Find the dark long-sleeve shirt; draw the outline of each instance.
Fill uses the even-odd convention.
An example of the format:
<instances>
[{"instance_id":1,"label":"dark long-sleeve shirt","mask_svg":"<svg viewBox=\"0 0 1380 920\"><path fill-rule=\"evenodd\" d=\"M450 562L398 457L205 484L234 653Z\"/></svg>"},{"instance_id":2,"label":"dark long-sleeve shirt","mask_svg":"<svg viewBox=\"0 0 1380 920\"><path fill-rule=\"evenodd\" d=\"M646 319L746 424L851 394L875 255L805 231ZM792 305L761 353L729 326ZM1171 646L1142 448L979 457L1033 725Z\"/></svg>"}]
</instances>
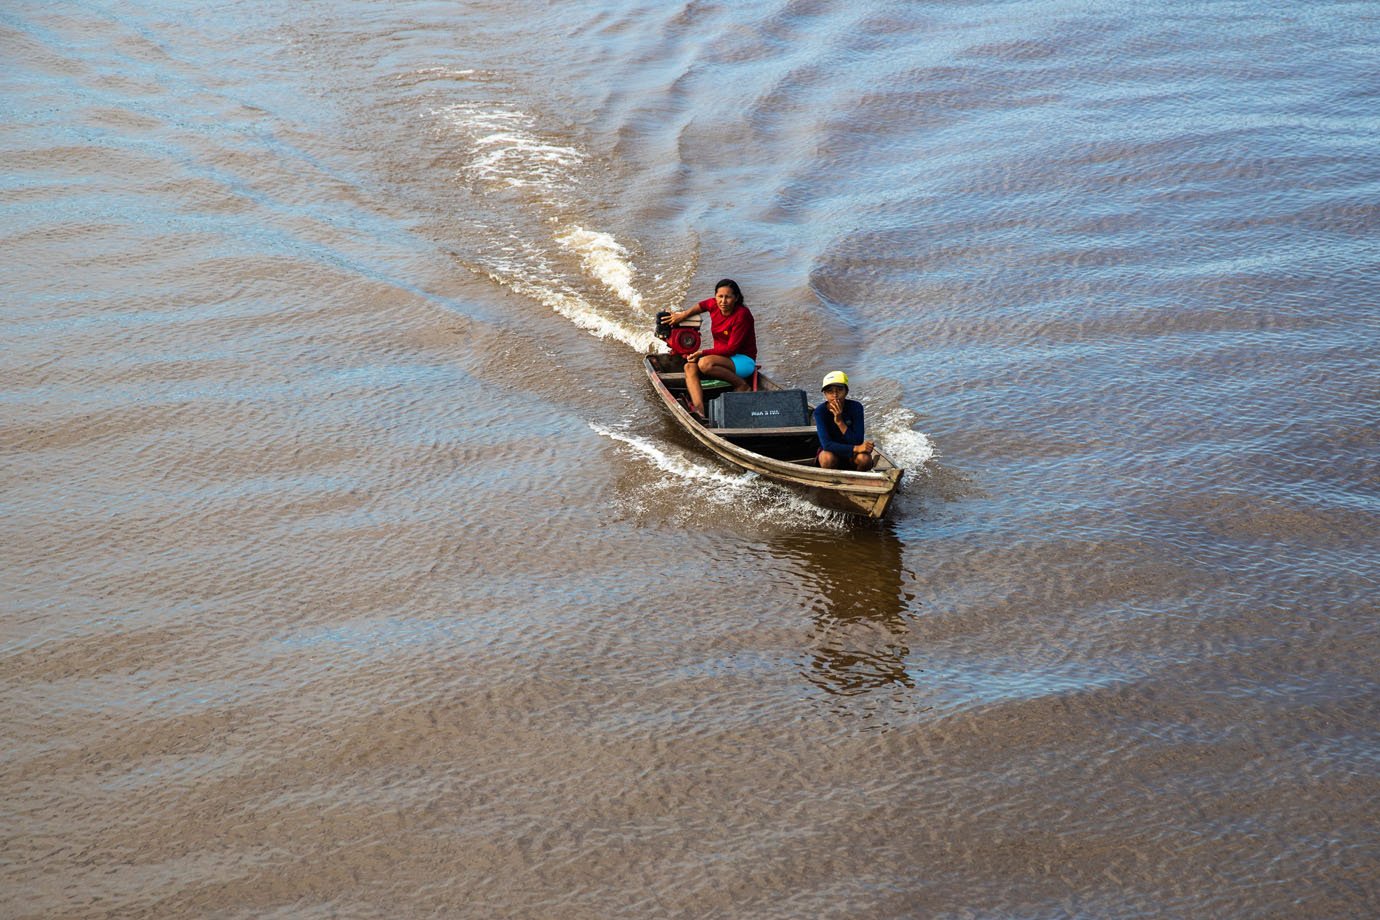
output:
<instances>
[{"instance_id":1,"label":"dark long-sleeve shirt","mask_svg":"<svg viewBox=\"0 0 1380 920\"><path fill-rule=\"evenodd\" d=\"M847 432L842 432L837 426L827 400L816 406L813 414L821 449L832 453L841 458L851 461L853 456L853 450L865 440L863 405L859 402L845 398L843 404L844 419L847 424Z\"/></svg>"}]
</instances>

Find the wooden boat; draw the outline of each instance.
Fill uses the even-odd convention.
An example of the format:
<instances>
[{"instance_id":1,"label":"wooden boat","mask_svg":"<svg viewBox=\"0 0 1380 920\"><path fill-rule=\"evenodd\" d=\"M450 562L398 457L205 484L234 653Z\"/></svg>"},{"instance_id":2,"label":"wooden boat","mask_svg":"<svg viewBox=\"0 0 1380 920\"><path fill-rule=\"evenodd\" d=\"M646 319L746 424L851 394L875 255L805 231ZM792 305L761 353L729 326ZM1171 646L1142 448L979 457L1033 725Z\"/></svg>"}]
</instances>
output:
<instances>
[{"instance_id":1,"label":"wooden boat","mask_svg":"<svg viewBox=\"0 0 1380 920\"><path fill-rule=\"evenodd\" d=\"M884 515L900 483L903 472L879 447L876 451L876 466L868 472L823 469L817 463L818 438L814 425L737 428L711 427L700 420L687 409L684 359L673 354L649 354L644 357L644 369L654 389L678 425L725 462L804 492L815 502L831 509L878 519ZM757 389L767 391L786 389L758 370ZM705 390L706 402L717 398L729 388L714 381Z\"/></svg>"}]
</instances>

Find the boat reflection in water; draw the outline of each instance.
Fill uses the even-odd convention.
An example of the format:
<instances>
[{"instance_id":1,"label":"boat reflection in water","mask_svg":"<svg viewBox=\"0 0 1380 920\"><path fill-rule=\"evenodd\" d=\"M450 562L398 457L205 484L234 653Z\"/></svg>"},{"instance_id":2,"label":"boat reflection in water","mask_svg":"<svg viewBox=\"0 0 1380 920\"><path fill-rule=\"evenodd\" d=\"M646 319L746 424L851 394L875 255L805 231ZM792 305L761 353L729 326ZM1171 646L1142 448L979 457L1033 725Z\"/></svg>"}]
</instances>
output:
<instances>
[{"instance_id":1,"label":"boat reflection in water","mask_svg":"<svg viewBox=\"0 0 1380 920\"><path fill-rule=\"evenodd\" d=\"M784 557L796 560L803 579L814 588L809 600L814 623L806 677L815 686L834 696L851 696L880 690L914 688L914 680L907 668L909 628L905 614L907 598L903 589L902 544L889 529L862 528L848 534L793 534L776 542Z\"/></svg>"}]
</instances>

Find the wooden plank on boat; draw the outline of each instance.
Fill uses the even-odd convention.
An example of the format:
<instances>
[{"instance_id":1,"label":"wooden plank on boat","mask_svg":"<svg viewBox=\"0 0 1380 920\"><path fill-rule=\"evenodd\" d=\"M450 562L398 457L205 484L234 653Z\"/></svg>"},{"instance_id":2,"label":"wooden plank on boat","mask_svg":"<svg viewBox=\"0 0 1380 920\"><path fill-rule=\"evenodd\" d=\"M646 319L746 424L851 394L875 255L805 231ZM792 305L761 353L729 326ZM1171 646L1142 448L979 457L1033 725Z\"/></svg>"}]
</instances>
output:
<instances>
[{"instance_id":1,"label":"wooden plank on boat","mask_svg":"<svg viewBox=\"0 0 1380 920\"><path fill-rule=\"evenodd\" d=\"M766 427L756 428L752 427L740 428L714 428L708 429L720 437L730 439L737 437L749 437L760 436L764 437L781 436L806 436L816 433L816 428L812 425L799 426Z\"/></svg>"}]
</instances>

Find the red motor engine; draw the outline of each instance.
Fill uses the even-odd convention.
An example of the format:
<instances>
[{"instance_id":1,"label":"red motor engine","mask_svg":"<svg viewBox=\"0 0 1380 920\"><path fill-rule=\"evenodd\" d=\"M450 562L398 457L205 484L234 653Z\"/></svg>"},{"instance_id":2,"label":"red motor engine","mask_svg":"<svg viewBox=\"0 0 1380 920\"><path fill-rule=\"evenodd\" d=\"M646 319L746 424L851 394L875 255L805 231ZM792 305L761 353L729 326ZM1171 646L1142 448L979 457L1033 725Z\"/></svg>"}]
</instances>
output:
<instances>
[{"instance_id":1,"label":"red motor engine","mask_svg":"<svg viewBox=\"0 0 1380 920\"><path fill-rule=\"evenodd\" d=\"M669 312L657 313L656 319L655 336L668 344L672 353L684 357L700 349L701 339L700 322L697 316L694 320L686 320L674 326L668 324Z\"/></svg>"}]
</instances>

